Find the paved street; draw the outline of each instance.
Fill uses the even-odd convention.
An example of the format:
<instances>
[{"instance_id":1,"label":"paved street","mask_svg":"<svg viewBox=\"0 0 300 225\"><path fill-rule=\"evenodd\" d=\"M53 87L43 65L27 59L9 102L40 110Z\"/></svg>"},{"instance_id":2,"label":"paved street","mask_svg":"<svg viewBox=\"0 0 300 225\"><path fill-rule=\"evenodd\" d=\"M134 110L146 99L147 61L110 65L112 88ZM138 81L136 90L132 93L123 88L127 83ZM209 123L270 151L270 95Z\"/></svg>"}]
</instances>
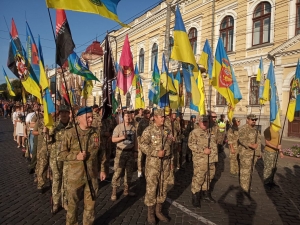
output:
<instances>
[{"instance_id":1,"label":"paved street","mask_svg":"<svg viewBox=\"0 0 300 225\"><path fill-rule=\"evenodd\" d=\"M179 186L170 187L167 201L164 205L164 211L171 219L170 224L240 224L252 224L263 225L272 224L276 225L287 224L300 224L300 159L289 158L279 159L278 169L274 181L280 186L271 190L265 190L262 181L263 160L259 160L254 170L251 193L252 199L250 200L245 196L240 194L237 189L238 185L238 179L229 175L229 158L225 157L225 170L216 184L212 195L218 202L214 204L203 203L200 209L192 208L190 186L192 175L192 164L188 165L186 171L177 171L176 178L181 182ZM38 194L33 179L33 175L28 174L26 161L17 145L13 140L12 134L13 128L11 121L0 118L0 185L1 189L0 196L0 224L39 224L65 224L65 211L61 210L58 214L52 216L50 212L50 190L43 194ZM110 183L105 181L100 184L100 190L96 206L96 224L146 224L147 210L143 202L143 198L145 191L145 181L136 179L135 173L134 183L137 196L132 198L122 196L122 186L118 193L119 199L114 203L110 201L111 188ZM82 201L81 203L80 218L82 217ZM283 142L288 145L288 141Z\"/></svg>"}]
</instances>

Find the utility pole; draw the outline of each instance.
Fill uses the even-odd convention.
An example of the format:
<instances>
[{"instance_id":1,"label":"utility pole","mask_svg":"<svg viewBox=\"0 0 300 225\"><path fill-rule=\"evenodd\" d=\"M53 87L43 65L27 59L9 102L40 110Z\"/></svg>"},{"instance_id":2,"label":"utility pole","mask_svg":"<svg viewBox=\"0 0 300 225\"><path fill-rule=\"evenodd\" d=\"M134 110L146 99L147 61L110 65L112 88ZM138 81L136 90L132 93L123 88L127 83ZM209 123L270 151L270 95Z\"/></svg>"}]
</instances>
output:
<instances>
[{"instance_id":1,"label":"utility pole","mask_svg":"<svg viewBox=\"0 0 300 225\"><path fill-rule=\"evenodd\" d=\"M166 62L167 67L169 68L169 61L170 55L169 48L170 40L169 42L170 38L170 25L171 9L171 0L166 0L167 8L166 18L166 22L165 39L165 50L164 50Z\"/></svg>"}]
</instances>

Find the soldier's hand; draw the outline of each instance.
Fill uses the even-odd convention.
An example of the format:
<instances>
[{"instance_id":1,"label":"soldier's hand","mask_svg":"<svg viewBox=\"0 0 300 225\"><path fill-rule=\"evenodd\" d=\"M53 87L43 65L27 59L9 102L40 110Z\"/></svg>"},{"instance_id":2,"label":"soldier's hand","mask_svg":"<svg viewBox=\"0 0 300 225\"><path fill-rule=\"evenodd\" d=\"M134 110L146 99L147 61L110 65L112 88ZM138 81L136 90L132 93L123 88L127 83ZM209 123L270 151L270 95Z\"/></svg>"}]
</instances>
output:
<instances>
[{"instance_id":1,"label":"soldier's hand","mask_svg":"<svg viewBox=\"0 0 300 225\"><path fill-rule=\"evenodd\" d=\"M77 160L83 161L85 159L86 155L85 151L81 152L80 151L77 155Z\"/></svg>"},{"instance_id":2,"label":"soldier's hand","mask_svg":"<svg viewBox=\"0 0 300 225\"><path fill-rule=\"evenodd\" d=\"M161 158L165 156L165 151L163 150L159 150L157 154L157 156Z\"/></svg>"},{"instance_id":3,"label":"soldier's hand","mask_svg":"<svg viewBox=\"0 0 300 225\"><path fill-rule=\"evenodd\" d=\"M280 151L280 158L284 158L284 155L282 151Z\"/></svg>"},{"instance_id":4,"label":"soldier's hand","mask_svg":"<svg viewBox=\"0 0 300 225\"><path fill-rule=\"evenodd\" d=\"M106 173L104 172L100 172L100 180L102 181L106 179Z\"/></svg>"},{"instance_id":5,"label":"soldier's hand","mask_svg":"<svg viewBox=\"0 0 300 225\"><path fill-rule=\"evenodd\" d=\"M230 152L231 150L231 154L235 154L235 152L234 148L231 148Z\"/></svg>"},{"instance_id":6,"label":"soldier's hand","mask_svg":"<svg viewBox=\"0 0 300 225\"><path fill-rule=\"evenodd\" d=\"M280 150L282 149L282 146L280 145L279 144L277 148L279 149L277 150Z\"/></svg>"},{"instance_id":7,"label":"soldier's hand","mask_svg":"<svg viewBox=\"0 0 300 225\"><path fill-rule=\"evenodd\" d=\"M251 144L251 148L256 149L257 149L258 145L257 143L253 143L255 144Z\"/></svg>"},{"instance_id":8,"label":"soldier's hand","mask_svg":"<svg viewBox=\"0 0 300 225\"><path fill-rule=\"evenodd\" d=\"M204 150L204 154L210 155L209 154L211 153L211 149L209 148L205 148Z\"/></svg>"}]
</instances>

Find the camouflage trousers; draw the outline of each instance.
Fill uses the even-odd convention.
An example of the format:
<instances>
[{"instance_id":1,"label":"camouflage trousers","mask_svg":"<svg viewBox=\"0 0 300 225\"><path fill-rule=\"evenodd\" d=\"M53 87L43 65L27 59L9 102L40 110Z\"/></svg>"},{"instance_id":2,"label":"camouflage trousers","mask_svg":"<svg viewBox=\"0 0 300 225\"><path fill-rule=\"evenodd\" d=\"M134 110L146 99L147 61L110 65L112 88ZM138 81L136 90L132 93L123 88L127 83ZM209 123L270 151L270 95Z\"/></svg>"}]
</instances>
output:
<instances>
[{"instance_id":1,"label":"camouflage trousers","mask_svg":"<svg viewBox=\"0 0 300 225\"><path fill-rule=\"evenodd\" d=\"M243 149L239 151L240 167L240 185L242 189L246 192L248 192L250 188L251 178L251 173L252 169L251 169L254 151L252 150ZM255 166L257 159L256 155L254 158L253 167Z\"/></svg>"},{"instance_id":2,"label":"camouflage trousers","mask_svg":"<svg viewBox=\"0 0 300 225\"><path fill-rule=\"evenodd\" d=\"M228 153L231 155L229 155L230 161L230 173L234 175L238 175L239 173L238 157L238 151L239 150L235 149L235 153L230 153L232 152Z\"/></svg>"},{"instance_id":3,"label":"camouflage trousers","mask_svg":"<svg viewBox=\"0 0 300 225\"><path fill-rule=\"evenodd\" d=\"M171 151L173 155L173 159L172 164L174 169L172 171L171 169L170 175L168 181L170 185L173 185L175 182L175 168L180 166L179 162L180 156L178 150L178 144L173 142L171 146Z\"/></svg>"},{"instance_id":4,"label":"camouflage trousers","mask_svg":"<svg viewBox=\"0 0 300 225\"><path fill-rule=\"evenodd\" d=\"M56 151L52 149L50 156L50 165L52 172L52 196L53 204L60 205L61 205L61 195L62 181L63 163L62 161L58 161Z\"/></svg>"},{"instance_id":5,"label":"camouflage trousers","mask_svg":"<svg viewBox=\"0 0 300 225\"><path fill-rule=\"evenodd\" d=\"M116 152L116 154L114 162L114 174L112 180L112 187L116 187L120 186L120 181L125 169L124 180L124 186L129 186L130 183L132 179L133 174L134 158L133 150L131 151L126 151L117 149Z\"/></svg>"},{"instance_id":6,"label":"camouflage trousers","mask_svg":"<svg viewBox=\"0 0 300 225\"><path fill-rule=\"evenodd\" d=\"M264 158L263 156L264 162L264 169L263 176L264 182L265 184L271 182L273 177L273 171L276 155L278 153L274 152L270 152L266 150L264 152Z\"/></svg>"},{"instance_id":7,"label":"camouflage trousers","mask_svg":"<svg viewBox=\"0 0 300 225\"><path fill-rule=\"evenodd\" d=\"M43 146L42 145L38 145L38 147L39 147L42 146L39 150L39 148L37 150L37 162L36 167L37 183L37 187L38 189L42 189L45 185L47 181L47 172L49 163L48 152L52 146L48 145L48 151L45 143L43 143Z\"/></svg>"},{"instance_id":8,"label":"camouflage trousers","mask_svg":"<svg viewBox=\"0 0 300 225\"><path fill-rule=\"evenodd\" d=\"M146 181L146 191L145 198L144 202L146 206L152 206L156 204L157 203L164 203L165 200L167 195L167 190L169 178L172 172L170 170L171 159L165 159L162 161L158 157L154 157L148 156L150 157L146 157L145 173Z\"/></svg>"},{"instance_id":9,"label":"camouflage trousers","mask_svg":"<svg viewBox=\"0 0 300 225\"><path fill-rule=\"evenodd\" d=\"M208 156L203 153L197 153L193 152L193 174L191 188L191 192L194 194L200 191L200 190L204 191L208 190L208 186L214 177L215 173L215 163L210 163L207 166L208 162Z\"/></svg>"},{"instance_id":10,"label":"camouflage trousers","mask_svg":"<svg viewBox=\"0 0 300 225\"><path fill-rule=\"evenodd\" d=\"M78 205L80 201L82 198L82 192L83 194L83 201L84 205L83 216L83 224L86 225L91 225L94 223L95 217L95 201L92 200L91 193L89 188L88 181L85 179L87 178L83 178L79 180L69 180L68 182L68 186L67 190L68 194L68 208L66 216L66 225L77 225L78 223ZM98 180L92 178L92 180L93 186L97 197L98 187Z\"/></svg>"},{"instance_id":11,"label":"camouflage trousers","mask_svg":"<svg viewBox=\"0 0 300 225\"><path fill-rule=\"evenodd\" d=\"M142 172L143 164L144 159L145 161L145 155L140 149L139 147L138 149L138 154L137 163L137 167L139 172ZM140 145L140 136L138 139L138 145Z\"/></svg>"},{"instance_id":12,"label":"camouflage trousers","mask_svg":"<svg viewBox=\"0 0 300 225\"><path fill-rule=\"evenodd\" d=\"M62 201L62 205L64 208L66 208L64 207L68 205L68 196L67 192L68 184L68 175L67 177L68 171L68 161L64 161L63 164L62 181L62 186L61 190L62 198L61 197Z\"/></svg>"}]
</instances>

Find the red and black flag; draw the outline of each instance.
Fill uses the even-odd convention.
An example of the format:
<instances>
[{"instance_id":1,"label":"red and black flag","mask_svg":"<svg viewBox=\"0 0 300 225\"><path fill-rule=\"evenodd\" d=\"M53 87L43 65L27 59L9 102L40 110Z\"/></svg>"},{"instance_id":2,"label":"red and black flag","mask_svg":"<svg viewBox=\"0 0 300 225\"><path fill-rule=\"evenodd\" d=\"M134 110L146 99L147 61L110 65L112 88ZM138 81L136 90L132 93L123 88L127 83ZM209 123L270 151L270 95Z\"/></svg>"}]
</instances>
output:
<instances>
[{"instance_id":1,"label":"red and black flag","mask_svg":"<svg viewBox=\"0 0 300 225\"><path fill-rule=\"evenodd\" d=\"M73 42L71 33L69 25L67 20L66 15L64 10L57 9L56 18L56 62L59 66L63 66L63 65L68 58L68 56L72 53L75 46L74 42Z\"/></svg>"},{"instance_id":2,"label":"red and black flag","mask_svg":"<svg viewBox=\"0 0 300 225\"><path fill-rule=\"evenodd\" d=\"M104 64L104 75L103 94L103 104L102 102L103 110L103 115L102 120L106 119L108 117L112 114L112 96L113 92L112 87L112 82L115 78L115 69L111 51L108 38L108 34L105 39L105 45Z\"/></svg>"},{"instance_id":3,"label":"red and black flag","mask_svg":"<svg viewBox=\"0 0 300 225\"><path fill-rule=\"evenodd\" d=\"M23 52L21 42L19 38L18 33L14 20L12 19L10 35L11 39L9 47L8 58L7 65L10 70L19 78L19 75L17 65L15 61L15 54L12 48L13 47L11 42L13 41L16 48L16 51L21 52Z\"/></svg>"},{"instance_id":4,"label":"red and black flag","mask_svg":"<svg viewBox=\"0 0 300 225\"><path fill-rule=\"evenodd\" d=\"M61 88L62 96L64 100L66 105L70 105L70 102L69 97L66 91L66 89L63 83L61 83Z\"/></svg>"}]
</instances>

